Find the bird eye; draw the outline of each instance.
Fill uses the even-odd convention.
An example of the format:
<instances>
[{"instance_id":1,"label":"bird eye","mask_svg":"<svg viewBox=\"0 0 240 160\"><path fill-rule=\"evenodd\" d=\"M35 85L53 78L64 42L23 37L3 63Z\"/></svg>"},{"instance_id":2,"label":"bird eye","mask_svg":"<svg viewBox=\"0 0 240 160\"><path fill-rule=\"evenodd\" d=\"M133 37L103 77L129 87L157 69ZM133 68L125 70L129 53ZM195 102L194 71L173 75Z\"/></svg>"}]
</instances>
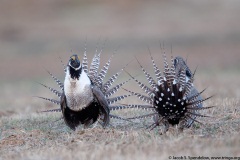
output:
<instances>
[{"instance_id":1,"label":"bird eye","mask_svg":"<svg viewBox=\"0 0 240 160\"><path fill-rule=\"evenodd\" d=\"M186 69L186 75L191 78L192 76L192 74L189 69Z\"/></svg>"}]
</instances>

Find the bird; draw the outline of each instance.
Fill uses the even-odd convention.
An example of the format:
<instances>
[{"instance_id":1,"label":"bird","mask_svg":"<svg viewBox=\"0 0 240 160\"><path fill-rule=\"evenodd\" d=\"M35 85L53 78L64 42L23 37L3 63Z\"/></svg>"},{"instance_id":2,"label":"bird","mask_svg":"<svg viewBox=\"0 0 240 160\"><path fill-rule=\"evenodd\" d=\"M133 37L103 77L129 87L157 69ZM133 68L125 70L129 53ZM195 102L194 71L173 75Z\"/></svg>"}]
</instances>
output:
<instances>
[{"instance_id":1,"label":"bird","mask_svg":"<svg viewBox=\"0 0 240 160\"><path fill-rule=\"evenodd\" d=\"M61 61L64 68L65 75L64 84L50 72L48 71L50 75L58 85L62 91L59 91L51 87L45 85L41 83L40 84L48 89L59 97L59 100L43 97L37 96L40 98L49 101L58 105L60 105L60 108L43 111L41 112L61 112L66 125L74 131L80 124L87 128L94 123L98 122L105 128L109 124L110 118L125 120L125 119L115 115L110 114L110 111L123 109L128 107L121 105L116 105L116 102L123 100L127 97L131 96L131 94L126 94L118 96L113 97L114 94L126 83L131 79L129 79L114 86L112 86L127 65L114 74L105 82L103 81L107 73L114 53L99 72L100 60L102 50L98 52L97 49L95 54L90 65L90 67L88 70L88 61L86 47L85 49L82 62L79 55L73 54L66 65Z\"/></svg>"},{"instance_id":2,"label":"bird","mask_svg":"<svg viewBox=\"0 0 240 160\"><path fill-rule=\"evenodd\" d=\"M127 118L131 120L134 119L140 119L145 118L152 117L154 122L150 126L146 127L151 130L158 126L163 125L164 127L164 133L168 132L169 127L177 125L181 131L185 128L191 127L194 122L202 123L195 118L200 117L209 117L209 116L200 114L198 111L212 108L213 106L203 107L203 102L213 97L211 96L204 99L200 96L205 90L205 89L200 92L195 88L193 84L195 72L193 74L182 57L177 56L176 58L171 57L171 62L169 66L165 51L163 54L164 67L164 71L161 72L154 60L150 52L149 51L156 79L153 78L140 63L138 60L137 60L144 74L147 79L150 86L143 83L128 73L145 93L143 94L132 91L125 89L127 91L139 98L139 99L147 104L134 105L130 105L134 108L143 109L149 111L150 113L143 115Z\"/></svg>"},{"instance_id":3,"label":"bird","mask_svg":"<svg viewBox=\"0 0 240 160\"><path fill-rule=\"evenodd\" d=\"M186 82L192 78L193 78L193 75L191 71L187 65L187 64L183 58L179 56L178 56L174 58L174 64L176 76L180 77L181 69L182 71L185 67L186 73ZM189 94L187 95L188 97L189 98L194 95L199 95L196 98L196 100L200 101L204 99L202 97L201 95L194 85L191 88L191 90ZM188 121L186 125L187 128L191 127L191 126L194 122L194 120L190 119L188 119ZM200 108L204 107L203 106L203 103L200 103L196 106ZM192 116L193 119L196 119L197 116ZM197 113L197 111L194 112Z\"/></svg>"}]
</instances>

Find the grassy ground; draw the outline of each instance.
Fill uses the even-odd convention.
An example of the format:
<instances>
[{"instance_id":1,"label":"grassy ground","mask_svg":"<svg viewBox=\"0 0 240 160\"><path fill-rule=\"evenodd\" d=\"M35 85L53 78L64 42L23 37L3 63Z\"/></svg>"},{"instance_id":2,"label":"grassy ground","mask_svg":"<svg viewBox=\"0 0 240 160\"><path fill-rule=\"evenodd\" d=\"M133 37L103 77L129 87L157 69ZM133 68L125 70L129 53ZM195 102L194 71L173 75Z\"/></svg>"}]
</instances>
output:
<instances>
[{"instance_id":1,"label":"grassy ground","mask_svg":"<svg viewBox=\"0 0 240 160\"><path fill-rule=\"evenodd\" d=\"M167 0L155 1L124 0L113 3L109 0L100 1L70 0L44 0L38 1L23 0L19 1L2 1L0 7L0 89L0 159L84 159L169 159L174 157L187 156L215 156L240 157L240 128L240 73L240 44L239 1L230 1L220 0L216 1L198 0L189 1L185 0L179 1L171 1ZM159 127L150 132L144 128L150 124L151 119L132 122L113 121L111 126L105 129L98 126L84 130L80 128L74 132L67 127L62 120L54 122L60 118L60 113L37 114L38 111L59 107L33 97L34 96L42 96L54 98L50 92L35 82L35 81L57 87L43 68L47 68L63 81L64 74L57 56L61 56L65 64L71 54L76 53L82 56L86 36L89 56L93 56L96 44L107 39L102 60L104 63L115 49L119 48L113 59L108 76L114 73L130 61L133 62L125 69L147 84L147 82L136 60L132 61L135 55L147 71L153 72L147 46L148 44L156 61L161 67L162 61L160 52L159 42L165 41L167 53L171 53L169 46L173 45L173 56L188 57L188 65L193 71L198 66L195 85L199 90L209 87L202 97L215 96L203 105L217 107L203 112L214 118L198 118L204 125L198 124L180 134L175 128L171 128L165 135L159 135ZM115 113L124 116L131 116L141 114L135 110L129 110ZM131 82L123 87L138 91L141 91L135 83ZM118 82L124 81L130 77L124 72ZM131 97L123 103L137 102L135 98Z\"/></svg>"},{"instance_id":2,"label":"grassy ground","mask_svg":"<svg viewBox=\"0 0 240 160\"><path fill-rule=\"evenodd\" d=\"M103 129L98 125L85 130L80 127L77 131L72 131L64 124L63 120L57 121L61 115L60 113L36 114L38 113L20 114L15 114L4 112L6 116L1 116L0 156L4 159L97 159L168 159L169 156L214 156L240 156L239 150L240 142L239 134L240 130L240 104L239 99L234 96L240 93L240 89L236 88L233 93L231 90L231 85L227 86L223 85L229 79L224 79L225 73L219 77L215 77L215 82L212 87L218 87L218 90L225 90L224 95L217 95L205 103L206 107L213 105L217 107L204 111L204 114L212 116L214 118L198 118L205 125L197 124L189 129L185 129L183 133L179 133L177 129L173 127L164 135L159 135L160 128L150 131L144 128L150 124L151 119L132 122L120 122L113 119L112 125L105 129ZM240 77L232 73L226 73L230 79L237 79L231 82L233 86L239 85L238 80ZM139 111L133 110L116 113L125 116L137 115ZM209 87L204 96L211 95L216 91ZM206 74L200 73L197 78L206 79ZM130 97L125 103L132 102ZM205 85L197 81L198 86ZM47 107L50 103L44 103ZM207 80L211 81L211 78Z\"/></svg>"}]
</instances>

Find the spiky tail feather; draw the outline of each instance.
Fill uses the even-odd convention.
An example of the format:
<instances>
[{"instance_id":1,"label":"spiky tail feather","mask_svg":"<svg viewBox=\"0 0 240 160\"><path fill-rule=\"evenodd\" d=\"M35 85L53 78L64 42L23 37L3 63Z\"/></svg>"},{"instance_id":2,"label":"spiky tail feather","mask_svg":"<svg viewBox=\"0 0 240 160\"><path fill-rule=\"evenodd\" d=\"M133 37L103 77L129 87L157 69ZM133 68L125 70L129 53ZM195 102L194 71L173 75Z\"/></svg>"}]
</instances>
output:
<instances>
[{"instance_id":1,"label":"spiky tail feather","mask_svg":"<svg viewBox=\"0 0 240 160\"><path fill-rule=\"evenodd\" d=\"M129 119L138 119L149 116L153 114L157 115L161 118L161 122L168 123L173 125L178 124L182 121L187 122L183 125L190 126L192 122L198 122L195 117L208 117L210 116L203 115L198 113L199 110L208 109L214 106L198 108L203 105L202 103L212 97L204 99L199 99L200 94L202 94L204 90L202 92L191 95L191 91L193 88L194 73L192 77L188 80L186 78L186 72L187 66L181 68L180 73L176 73L174 67L174 61L172 56L171 59L171 66L169 67L166 56L165 52L163 53L164 65L164 71L162 76L160 71L156 65L150 53L152 62L156 77L158 82L156 83L147 71L143 68L139 62L138 62L148 81L151 88L150 88L133 77L129 74L135 81L139 86L148 96L126 90L136 96L141 100L155 107L155 113L153 113L135 117ZM160 121L156 121L152 126L156 127ZM157 83L157 87L155 86Z\"/></svg>"}]
</instances>

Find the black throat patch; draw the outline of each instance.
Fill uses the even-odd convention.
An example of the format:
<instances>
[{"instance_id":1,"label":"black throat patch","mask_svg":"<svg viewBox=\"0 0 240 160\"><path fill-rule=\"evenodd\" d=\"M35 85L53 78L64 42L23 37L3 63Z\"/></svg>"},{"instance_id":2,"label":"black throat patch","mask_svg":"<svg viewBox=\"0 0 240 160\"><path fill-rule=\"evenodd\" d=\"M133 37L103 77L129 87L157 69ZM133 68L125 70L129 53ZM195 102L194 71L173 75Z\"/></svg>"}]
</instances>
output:
<instances>
[{"instance_id":1,"label":"black throat patch","mask_svg":"<svg viewBox=\"0 0 240 160\"><path fill-rule=\"evenodd\" d=\"M79 69L77 70L73 69L70 65L69 67L69 72L72 79L75 79L79 80L79 78L82 72L82 67Z\"/></svg>"}]
</instances>

